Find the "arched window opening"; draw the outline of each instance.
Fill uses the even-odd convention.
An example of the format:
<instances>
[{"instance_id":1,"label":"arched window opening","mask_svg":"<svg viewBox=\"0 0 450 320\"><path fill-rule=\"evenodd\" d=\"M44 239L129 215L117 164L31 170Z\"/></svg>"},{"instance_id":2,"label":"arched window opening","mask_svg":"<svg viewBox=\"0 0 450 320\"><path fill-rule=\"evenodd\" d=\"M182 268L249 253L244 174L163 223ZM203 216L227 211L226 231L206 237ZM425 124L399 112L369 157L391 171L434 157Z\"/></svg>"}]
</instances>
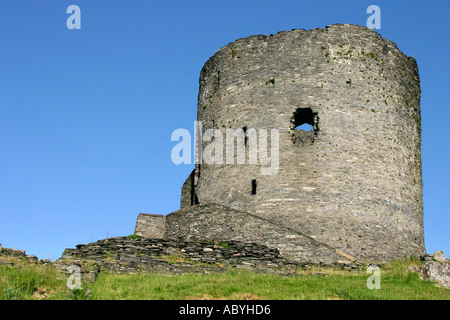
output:
<instances>
[{"instance_id":1,"label":"arched window opening","mask_svg":"<svg viewBox=\"0 0 450 320\"><path fill-rule=\"evenodd\" d=\"M314 130L316 133L318 130L318 117L317 113L313 112L311 108L297 108L295 112L294 111L293 116L291 120L291 128L299 130L310 131Z\"/></svg>"},{"instance_id":2,"label":"arched window opening","mask_svg":"<svg viewBox=\"0 0 450 320\"><path fill-rule=\"evenodd\" d=\"M311 108L297 108L293 113L291 120L291 126L293 143L304 143L308 141L313 143L319 131L319 118L317 112L313 112Z\"/></svg>"}]
</instances>

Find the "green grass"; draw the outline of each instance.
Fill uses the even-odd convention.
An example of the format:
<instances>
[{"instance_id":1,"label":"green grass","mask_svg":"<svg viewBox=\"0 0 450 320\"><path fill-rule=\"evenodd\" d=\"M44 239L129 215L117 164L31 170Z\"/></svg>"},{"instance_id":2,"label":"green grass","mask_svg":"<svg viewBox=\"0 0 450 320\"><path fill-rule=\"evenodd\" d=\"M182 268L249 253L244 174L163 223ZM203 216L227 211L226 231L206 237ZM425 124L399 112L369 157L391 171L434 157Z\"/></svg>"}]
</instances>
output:
<instances>
[{"instance_id":1,"label":"green grass","mask_svg":"<svg viewBox=\"0 0 450 320\"><path fill-rule=\"evenodd\" d=\"M41 266L22 266L18 267L4 266L0 266L0 300L23 300L38 299L44 297L49 300L60 299L69 299L70 296L66 289L66 277L56 271L56 269L50 266Z\"/></svg>"},{"instance_id":2,"label":"green grass","mask_svg":"<svg viewBox=\"0 0 450 320\"><path fill-rule=\"evenodd\" d=\"M149 299L167 300L174 299L267 299L274 300L333 299L354 300L369 299L406 300L439 299L450 300L450 290L436 287L434 283L421 280L418 275L407 271L406 266L421 263L413 258L393 262L381 268L381 289L367 289L367 280L370 275L363 270L356 272L319 268L307 270L298 270L299 276L282 276L267 274L259 274L244 270L233 270L226 273L202 275L198 274L174 275L150 274L140 274L134 275L101 273L95 283L88 286L91 291L90 300ZM59 273L51 266L31 266L24 265L18 267L0 266L0 300L43 299L86 299L85 292L70 293L66 288L67 275ZM45 296L36 294L36 292L44 292Z\"/></svg>"},{"instance_id":3,"label":"green grass","mask_svg":"<svg viewBox=\"0 0 450 320\"><path fill-rule=\"evenodd\" d=\"M272 300L337 299L356 300L367 299L372 300L387 299L402 300L439 299L450 299L450 293L448 289L438 288L434 284L420 280L416 274L410 273L406 275L381 275L381 289L367 289L366 282L369 275L364 273L343 275L317 276L312 275L283 277L275 275L262 275L242 270L240 271L233 271L223 274L170 276L166 275L118 275L104 274L99 277L93 290L92 298L101 300L120 299L205 299L268 299Z\"/></svg>"}]
</instances>

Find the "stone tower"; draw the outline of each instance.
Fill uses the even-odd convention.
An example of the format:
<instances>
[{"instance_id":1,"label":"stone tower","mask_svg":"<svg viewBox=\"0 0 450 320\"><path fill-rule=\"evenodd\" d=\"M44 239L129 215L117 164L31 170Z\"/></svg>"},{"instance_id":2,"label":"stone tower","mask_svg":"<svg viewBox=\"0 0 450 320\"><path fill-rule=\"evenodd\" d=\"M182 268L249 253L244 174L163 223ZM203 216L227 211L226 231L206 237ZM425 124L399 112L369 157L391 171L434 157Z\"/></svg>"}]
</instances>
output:
<instances>
[{"instance_id":1,"label":"stone tower","mask_svg":"<svg viewBox=\"0 0 450 320\"><path fill-rule=\"evenodd\" d=\"M278 225L290 228L319 242L346 252L359 260L385 261L411 254L424 254L421 160L420 81L415 59L404 55L393 42L382 38L378 33L365 27L352 25L332 25L324 29L294 30L269 36L257 35L235 41L218 50L206 63L201 71L197 118L202 124L202 133L209 129L242 129L247 135L250 129L279 129L279 170L274 174L262 175L260 165L248 164L248 154L245 164L198 164L182 187L181 209L197 204L215 203L250 213ZM312 131L295 129L302 124L312 125ZM244 145L249 149L247 137Z\"/></svg>"}]
</instances>

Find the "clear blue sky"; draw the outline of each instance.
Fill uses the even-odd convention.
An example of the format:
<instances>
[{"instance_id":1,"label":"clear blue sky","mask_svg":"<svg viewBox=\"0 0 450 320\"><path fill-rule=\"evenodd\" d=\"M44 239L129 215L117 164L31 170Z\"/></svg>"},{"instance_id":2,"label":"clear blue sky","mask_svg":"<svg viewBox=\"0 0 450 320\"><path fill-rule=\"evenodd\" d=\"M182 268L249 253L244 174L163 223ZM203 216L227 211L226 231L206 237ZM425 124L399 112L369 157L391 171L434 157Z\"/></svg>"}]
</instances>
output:
<instances>
[{"instance_id":1,"label":"clear blue sky","mask_svg":"<svg viewBox=\"0 0 450 320\"><path fill-rule=\"evenodd\" d=\"M368 5L375 4L381 8L381 35L395 42L404 53L417 59L422 85L423 163L425 231L427 252L443 249L448 257L450 252L450 180L449 31L450 1L287 1L281 0L229 1L73 0L0 0L0 242L3 246L24 250L41 258L57 259L66 248L112 236L133 234L138 212L167 214L178 209L181 185L192 169L192 165L174 165L169 155L175 143L170 140L172 131L178 128L192 129L196 114L199 73L204 63L221 47L237 39L255 34L272 34L285 30L321 27L336 23L366 25ZM66 8L73 3L81 8L81 30L68 30Z\"/></svg>"}]
</instances>

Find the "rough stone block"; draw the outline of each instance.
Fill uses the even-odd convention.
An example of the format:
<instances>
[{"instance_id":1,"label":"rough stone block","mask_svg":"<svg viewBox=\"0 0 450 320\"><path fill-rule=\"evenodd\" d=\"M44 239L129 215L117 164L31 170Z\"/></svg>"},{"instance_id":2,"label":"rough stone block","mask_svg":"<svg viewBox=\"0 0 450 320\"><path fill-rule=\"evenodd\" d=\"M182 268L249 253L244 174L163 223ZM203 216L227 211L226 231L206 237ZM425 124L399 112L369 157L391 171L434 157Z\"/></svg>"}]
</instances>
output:
<instances>
[{"instance_id":1,"label":"rough stone block","mask_svg":"<svg viewBox=\"0 0 450 320\"><path fill-rule=\"evenodd\" d=\"M166 217L163 215L152 214L148 214L140 213L137 219L135 230L135 235L137 235L146 238L163 238L165 231L165 223Z\"/></svg>"}]
</instances>

